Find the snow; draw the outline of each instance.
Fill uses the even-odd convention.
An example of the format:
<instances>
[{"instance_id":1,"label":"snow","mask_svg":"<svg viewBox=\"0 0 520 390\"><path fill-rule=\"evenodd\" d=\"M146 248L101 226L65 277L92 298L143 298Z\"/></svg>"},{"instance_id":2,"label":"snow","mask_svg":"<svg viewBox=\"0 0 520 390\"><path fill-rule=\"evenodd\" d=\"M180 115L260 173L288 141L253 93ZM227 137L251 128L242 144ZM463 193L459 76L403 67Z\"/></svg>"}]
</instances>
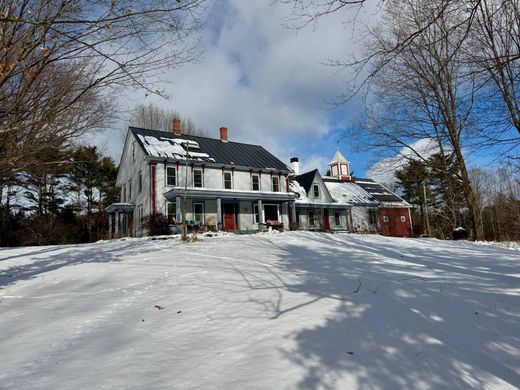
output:
<instances>
[{"instance_id":1,"label":"snow","mask_svg":"<svg viewBox=\"0 0 520 390\"><path fill-rule=\"evenodd\" d=\"M325 181L325 184L331 195L338 203L347 204L374 204L374 206L377 206L377 202L372 197L369 193L355 183L351 182Z\"/></svg>"},{"instance_id":2,"label":"snow","mask_svg":"<svg viewBox=\"0 0 520 390\"><path fill-rule=\"evenodd\" d=\"M291 180L289 184L289 191L290 191L300 196L294 201L297 203L310 203L311 200L309 199L305 190L296 180Z\"/></svg>"},{"instance_id":3,"label":"snow","mask_svg":"<svg viewBox=\"0 0 520 390\"><path fill-rule=\"evenodd\" d=\"M199 145L196 141L186 140L179 138L173 138L149 136L145 136L138 134L138 136L146 150L148 154L158 157L163 157L177 159L186 159L187 155L189 160L198 161L207 161L214 162L215 160L206 153L193 151L193 149L200 149ZM184 149L183 144L188 144L189 153Z\"/></svg>"},{"instance_id":4,"label":"snow","mask_svg":"<svg viewBox=\"0 0 520 390\"><path fill-rule=\"evenodd\" d=\"M391 238L374 235L334 234L303 232L269 233L245 236L219 235L184 244L176 237L165 237L161 240L137 239L105 241L87 245L0 249L0 389L8 389L346 389L511 389L520 387L520 256L517 250L457 241Z\"/></svg>"}]
</instances>

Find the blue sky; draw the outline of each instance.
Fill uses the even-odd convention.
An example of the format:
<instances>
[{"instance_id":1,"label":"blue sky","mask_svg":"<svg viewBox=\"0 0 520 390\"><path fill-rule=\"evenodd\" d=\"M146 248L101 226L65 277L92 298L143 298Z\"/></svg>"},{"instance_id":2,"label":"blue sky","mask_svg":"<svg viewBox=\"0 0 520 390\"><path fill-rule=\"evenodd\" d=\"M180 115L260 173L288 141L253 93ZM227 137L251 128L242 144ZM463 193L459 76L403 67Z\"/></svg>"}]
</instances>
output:
<instances>
[{"instance_id":1,"label":"blue sky","mask_svg":"<svg viewBox=\"0 0 520 390\"><path fill-rule=\"evenodd\" d=\"M173 109L191 118L211 136L217 137L219 126L228 126L230 140L260 144L284 161L294 156L298 156L304 169L325 169L337 146L349 160L358 175L362 175L374 160L368 159L366 154L354 154L350 144L343 133L361 106L355 103L334 110L326 103L343 92L345 80L350 76L323 64L330 58L344 58L358 48L343 25L345 15L334 15L323 20L317 25L298 31L286 28L285 23L290 11L289 7L261 0L257 1L227 0L212 3L206 13L205 26L201 33L202 56L197 63L184 65L176 69L165 71L162 77L165 81L160 86L171 96L168 100L147 96L141 91L134 91L121 97L119 105L122 109L130 109L139 103L153 102L163 107ZM114 129L98 138L98 144L104 147L105 151L118 159L122 146L122 134L128 123L124 116L114 124Z\"/></svg>"},{"instance_id":2,"label":"blue sky","mask_svg":"<svg viewBox=\"0 0 520 390\"><path fill-rule=\"evenodd\" d=\"M337 147L351 162L351 168L357 176L375 176L372 167L378 160L378 155L372 150L356 150L345 130L353 127L363 106L357 99L332 111L327 103L343 93L345 84L351 75L347 72L336 72L335 68L325 65L329 59L345 59L360 52L363 43L356 39L359 35L351 25L344 22L350 18L348 14L338 13L320 20L319 24L300 30L289 29L285 26L291 11L287 6L263 0L226 0L211 3L205 14L205 25L201 32L202 57L195 63L164 71L160 86L171 97L167 100L153 96L146 96L144 91L128 91L120 98L119 105L122 110L130 111L136 104L153 102L165 108L172 109L190 118L210 136L218 137L218 127L228 126L230 140L242 142L260 144L287 163L290 157L299 156L303 171L317 168L324 172ZM124 115L114 123L113 130L99 136L96 143L118 161L129 116ZM377 8L373 1L370 8L363 9L357 16L357 26L361 28L377 19ZM470 162L491 158L478 153L470 157Z\"/></svg>"}]
</instances>

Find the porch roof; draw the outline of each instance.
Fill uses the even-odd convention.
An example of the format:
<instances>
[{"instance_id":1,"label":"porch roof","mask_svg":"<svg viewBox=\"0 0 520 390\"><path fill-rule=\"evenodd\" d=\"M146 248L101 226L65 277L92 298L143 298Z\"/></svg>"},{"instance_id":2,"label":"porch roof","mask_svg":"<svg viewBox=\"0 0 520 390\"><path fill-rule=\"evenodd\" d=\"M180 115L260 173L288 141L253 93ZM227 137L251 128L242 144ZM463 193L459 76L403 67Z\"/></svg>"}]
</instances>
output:
<instances>
[{"instance_id":1,"label":"porch roof","mask_svg":"<svg viewBox=\"0 0 520 390\"><path fill-rule=\"evenodd\" d=\"M219 198L223 199L244 200L259 200L282 201L290 201L295 199L296 195L292 193L276 192L248 191L222 190L214 190L195 188L188 188L185 195L189 198L208 199L215 199ZM165 193L164 196L170 201L179 196L184 196L184 188L180 187L176 187Z\"/></svg>"},{"instance_id":2,"label":"porch roof","mask_svg":"<svg viewBox=\"0 0 520 390\"><path fill-rule=\"evenodd\" d=\"M321 208L334 209L341 209L346 210L352 207L350 204L342 203L316 203L308 202L310 203L295 202L296 209L297 208L302 208L317 209Z\"/></svg>"},{"instance_id":3,"label":"porch roof","mask_svg":"<svg viewBox=\"0 0 520 390\"><path fill-rule=\"evenodd\" d=\"M113 203L109 205L106 209L106 211L110 213L115 212L131 212L135 209L135 205L131 203L121 202L119 203Z\"/></svg>"}]
</instances>

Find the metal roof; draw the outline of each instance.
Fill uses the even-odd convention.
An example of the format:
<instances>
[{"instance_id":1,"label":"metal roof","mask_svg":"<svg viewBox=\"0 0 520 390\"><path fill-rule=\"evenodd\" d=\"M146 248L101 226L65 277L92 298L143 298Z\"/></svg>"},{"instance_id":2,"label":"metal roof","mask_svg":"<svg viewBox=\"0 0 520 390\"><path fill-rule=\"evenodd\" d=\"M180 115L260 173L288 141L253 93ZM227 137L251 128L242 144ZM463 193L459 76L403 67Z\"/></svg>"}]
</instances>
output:
<instances>
[{"instance_id":1,"label":"metal roof","mask_svg":"<svg viewBox=\"0 0 520 390\"><path fill-rule=\"evenodd\" d=\"M371 179L361 178L353 178L352 181L356 184L362 188L367 192L375 199L380 202L402 202L406 203L403 199L399 197L389 190L380 184L375 182Z\"/></svg>"},{"instance_id":2,"label":"metal roof","mask_svg":"<svg viewBox=\"0 0 520 390\"><path fill-rule=\"evenodd\" d=\"M219 139L184 134L178 135L169 132L145 129L133 127L129 127L129 131L133 134L146 155L162 158L171 158L179 160L189 160L242 167L248 167L266 170L289 171L287 165L266 150L262 146L228 141L222 141ZM189 154L178 148L182 141L190 141L190 149Z\"/></svg>"},{"instance_id":3,"label":"metal roof","mask_svg":"<svg viewBox=\"0 0 520 390\"><path fill-rule=\"evenodd\" d=\"M305 190L308 194L315 177L319 170L315 169L313 170L305 173L294 177L294 181L295 179Z\"/></svg>"}]
</instances>

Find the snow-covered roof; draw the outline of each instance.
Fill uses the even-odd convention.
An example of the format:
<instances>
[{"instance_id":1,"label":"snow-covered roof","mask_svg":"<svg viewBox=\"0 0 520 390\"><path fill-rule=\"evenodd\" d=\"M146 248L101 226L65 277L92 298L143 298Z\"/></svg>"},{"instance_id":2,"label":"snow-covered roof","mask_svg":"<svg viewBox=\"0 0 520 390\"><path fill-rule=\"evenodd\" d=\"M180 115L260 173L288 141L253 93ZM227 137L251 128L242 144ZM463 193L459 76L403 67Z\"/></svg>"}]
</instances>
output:
<instances>
[{"instance_id":1,"label":"snow-covered roof","mask_svg":"<svg viewBox=\"0 0 520 390\"><path fill-rule=\"evenodd\" d=\"M377 206L377 203L371 195L359 186L352 182L336 180L330 180L324 179L325 184L331 195L338 203L350 204L355 205L360 204Z\"/></svg>"},{"instance_id":2,"label":"snow-covered roof","mask_svg":"<svg viewBox=\"0 0 520 390\"><path fill-rule=\"evenodd\" d=\"M195 141L178 138L172 138L148 136L137 134L137 136L148 154L153 156L177 159L181 160L204 161L215 162L215 160L206 153L200 152L200 145Z\"/></svg>"},{"instance_id":3,"label":"snow-covered roof","mask_svg":"<svg viewBox=\"0 0 520 390\"><path fill-rule=\"evenodd\" d=\"M295 180L291 180L289 184L289 191L290 191L298 195L298 197L295 201L295 202L300 203L308 203L311 201L310 200L307 196L306 190Z\"/></svg>"}]
</instances>

